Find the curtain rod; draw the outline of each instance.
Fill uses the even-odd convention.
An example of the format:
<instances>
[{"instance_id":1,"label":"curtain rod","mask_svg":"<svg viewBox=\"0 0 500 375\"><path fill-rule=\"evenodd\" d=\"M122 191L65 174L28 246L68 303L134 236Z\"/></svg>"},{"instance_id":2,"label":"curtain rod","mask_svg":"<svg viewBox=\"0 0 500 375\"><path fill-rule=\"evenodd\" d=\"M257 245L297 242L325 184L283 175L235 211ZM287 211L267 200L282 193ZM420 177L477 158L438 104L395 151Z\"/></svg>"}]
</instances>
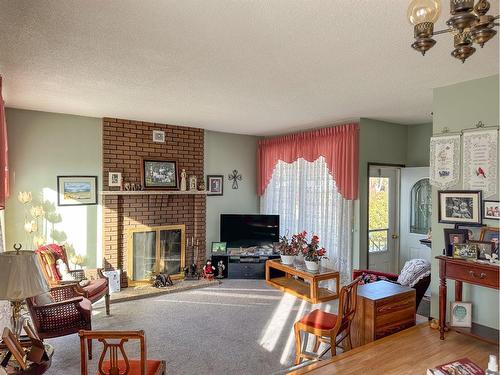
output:
<instances>
[{"instance_id":1,"label":"curtain rod","mask_svg":"<svg viewBox=\"0 0 500 375\"><path fill-rule=\"evenodd\" d=\"M499 126L485 126L485 124L481 121L480 121L473 127L460 130L462 131L458 131L450 132L450 131L448 127L444 127L441 131L441 133L439 133L433 134L433 137L445 136L458 135L462 135L467 132L471 132L485 130L491 129L492 130L499 130Z\"/></svg>"}]
</instances>

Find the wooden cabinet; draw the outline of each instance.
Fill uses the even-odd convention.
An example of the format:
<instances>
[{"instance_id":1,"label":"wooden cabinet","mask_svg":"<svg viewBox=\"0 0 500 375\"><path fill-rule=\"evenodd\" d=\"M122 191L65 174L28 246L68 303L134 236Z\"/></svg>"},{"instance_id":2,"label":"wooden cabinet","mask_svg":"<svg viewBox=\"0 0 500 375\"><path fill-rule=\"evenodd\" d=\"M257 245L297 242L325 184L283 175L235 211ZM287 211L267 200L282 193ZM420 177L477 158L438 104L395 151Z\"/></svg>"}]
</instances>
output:
<instances>
[{"instance_id":1,"label":"wooden cabinet","mask_svg":"<svg viewBox=\"0 0 500 375\"><path fill-rule=\"evenodd\" d=\"M357 287L358 291L357 310L351 328L351 336L353 347L360 346L400 331L415 325L416 321L416 291L412 288L385 281L379 281Z\"/></svg>"}]
</instances>

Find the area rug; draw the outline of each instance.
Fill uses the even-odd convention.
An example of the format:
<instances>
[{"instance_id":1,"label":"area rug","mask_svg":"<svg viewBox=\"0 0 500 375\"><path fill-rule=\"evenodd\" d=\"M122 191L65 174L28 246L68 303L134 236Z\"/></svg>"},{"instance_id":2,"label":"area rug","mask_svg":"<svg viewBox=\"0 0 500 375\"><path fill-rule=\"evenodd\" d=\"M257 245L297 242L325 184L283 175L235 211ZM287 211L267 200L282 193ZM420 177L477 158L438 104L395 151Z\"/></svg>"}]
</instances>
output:
<instances>
[{"instance_id":1,"label":"area rug","mask_svg":"<svg viewBox=\"0 0 500 375\"><path fill-rule=\"evenodd\" d=\"M168 375L205 373L212 374L271 374L292 366L295 347L293 332L293 323L312 309L318 308L333 312L337 312L337 301L313 305L267 286L263 280L224 280L222 284L173 294L112 304L110 317L106 317L102 303L95 304L92 326L97 330L145 330L148 358L166 360ZM47 340L56 349L49 374L78 375L80 366L79 340L77 334L60 338ZM93 347L94 359L91 373L95 373L95 364L98 360L101 344L96 342ZM138 353L138 347L132 345L129 350L134 355Z\"/></svg>"}]
</instances>

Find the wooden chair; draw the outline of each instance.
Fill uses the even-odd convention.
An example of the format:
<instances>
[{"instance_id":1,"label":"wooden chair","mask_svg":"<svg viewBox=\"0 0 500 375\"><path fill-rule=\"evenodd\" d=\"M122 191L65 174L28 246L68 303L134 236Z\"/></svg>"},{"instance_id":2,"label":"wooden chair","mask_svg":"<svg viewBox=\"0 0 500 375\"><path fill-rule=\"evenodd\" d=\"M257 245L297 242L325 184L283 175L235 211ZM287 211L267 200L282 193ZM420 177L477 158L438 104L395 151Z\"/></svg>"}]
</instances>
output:
<instances>
[{"instance_id":1,"label":"wooden chair","mask_svg":"<svg viewBox=\"0 0 500 375\"><path fill-rule=\"evenodd\" d=\"M51 287L58 286L64 284L71 284L75 287L73 297L83 296L93 303L105 297L106 314L110 315L110 308L109 283L107 277L105 277L100 268L95 269L75 270L70 270L69 273L74 277L75 281L63 281L57 270L56 265L57 260L60 259L65 263L69 271L69 265L65 248L61 245L53 244L49 244L40 247L36 250L44 276ZM85 287L81 287L78 282L85 279L89 280L89 284Z\"/></svg>"},{"instance_id":2,"label":"wooden chair","mask_svg":"<svg viewBox=\"0 0 500 375\"><path fill-rule=\"evenodd\" d=\"M80 338L81 360L81 375L88 375L87 357L85 341L97 340L103 344L103 350L99 359L97 374L102 375L165 375L166 367L165 361L159 360L148 360L146 356L146 347L144 331L93 331L81 330L79 333ZM124 344L130 340L139 340L140 344L140 359L129 359L125 351ZM108 354L108 360L105 359Z\"/></svg>"},{"instance_id":3,"label":"wooden chair","mask_svg":"<svg viewBox=\"0 0 500 375\"><path fill-rule=\"evenodd\" d=\"M348 343L349 349L343 346L344 351L348 350L352 348L350 333L350 327L356 311L357 299L357 290L359 279L355 280L341 289L340 293L339 302L338 315L325 312L318 309L311 312L295 323L294 326L296 345L296 353L295 364L300 364L302 358L307 359L316 359L321 357L329 350L327 349L320 354L316 354L319 348L321 342L329 343L332 357L336 355L336 349L339 345L343 341ZM301 330L307 334L311 334L315 336L314 353L302 352ZM304 351L307 345L307 335L304 344Z\"/></svg>"}]
</instances>

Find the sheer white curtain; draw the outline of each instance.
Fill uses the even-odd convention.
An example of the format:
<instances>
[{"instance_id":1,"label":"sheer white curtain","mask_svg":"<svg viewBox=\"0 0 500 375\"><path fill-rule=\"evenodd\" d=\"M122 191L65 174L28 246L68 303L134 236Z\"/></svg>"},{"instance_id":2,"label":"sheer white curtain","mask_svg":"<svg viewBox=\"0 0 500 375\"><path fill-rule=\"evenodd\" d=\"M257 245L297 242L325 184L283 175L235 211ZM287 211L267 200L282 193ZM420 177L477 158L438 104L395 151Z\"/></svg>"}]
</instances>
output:
<instances>
[{"instance_id":1,"label":"sheer white curtain","mask_svg":"<svg viewBox=\"0 0 500 375\"><path fill-rule=\"evenodd\" d=\"M324 158L320 157L315 162L309 162L301 158L290 164L279 161L275 168L270 182L261 198L261 214L280 214L280 235L288 234L288 237L305 229L308 233L308 240L312 234L317 234L320 238L320 243L327 251L329 266L341 271L341 279L343 283L350 280L351 274L353 214L353 202L345 199L340 195L333 179L329 172Z\"/></svg>"}]
</instances>

